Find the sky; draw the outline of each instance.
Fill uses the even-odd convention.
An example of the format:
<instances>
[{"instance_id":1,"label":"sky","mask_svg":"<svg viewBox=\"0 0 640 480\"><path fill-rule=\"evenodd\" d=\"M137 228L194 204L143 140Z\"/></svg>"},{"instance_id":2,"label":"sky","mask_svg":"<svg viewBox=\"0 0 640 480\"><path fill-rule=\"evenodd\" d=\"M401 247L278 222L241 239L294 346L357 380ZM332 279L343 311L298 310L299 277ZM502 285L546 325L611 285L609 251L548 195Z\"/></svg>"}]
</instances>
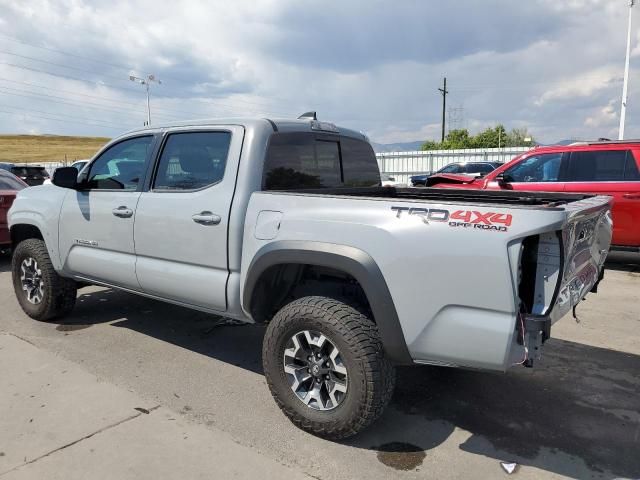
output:
<instances>
[{"instance_id":1,"label":"sky","mask_svg":"<svg viewBox=\"0 0 640 480\"><path fill-rule=\"evenodd\" d=\"M151 85L151 124L199 118L248 117L291 118L315 109L320 119L365 132L376 143L392 143L440 138L442 97L438 89L447 76L449 126L468 128L472 133L500 123L509 129L526 127L538 142L549 143L563 139L617 138L626 43L628 0L393 0L349 0L316 2L300 0L175 0L171 2L140 0L0 0L0 133L34 133L112 136L143 125L146 119L145 87L129 80L130 75L142 77L152 74L163 83ZM635 6L626 138L640 137L640 8Z\"/></svg>"}]
</instances>

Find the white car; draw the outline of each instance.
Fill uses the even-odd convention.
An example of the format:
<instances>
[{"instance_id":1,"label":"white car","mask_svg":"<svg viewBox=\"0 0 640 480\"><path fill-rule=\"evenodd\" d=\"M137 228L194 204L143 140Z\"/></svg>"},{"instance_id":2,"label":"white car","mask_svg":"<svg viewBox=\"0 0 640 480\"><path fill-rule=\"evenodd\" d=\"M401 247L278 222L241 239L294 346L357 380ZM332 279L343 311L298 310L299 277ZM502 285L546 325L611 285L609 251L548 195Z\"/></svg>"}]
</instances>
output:
<instances>
[{"instance_id":1,"label":"white car","mask_svg":"<svg viewBox=\"0 0 640 480\"><path fill-rule=\"evenodd\" d=\"M381 184L383 187L388 186L392 186L397 187L406 186L406 184L396 181L395 177L390 176L386 174L381 174Z\"/></svg>"}]
</instances>

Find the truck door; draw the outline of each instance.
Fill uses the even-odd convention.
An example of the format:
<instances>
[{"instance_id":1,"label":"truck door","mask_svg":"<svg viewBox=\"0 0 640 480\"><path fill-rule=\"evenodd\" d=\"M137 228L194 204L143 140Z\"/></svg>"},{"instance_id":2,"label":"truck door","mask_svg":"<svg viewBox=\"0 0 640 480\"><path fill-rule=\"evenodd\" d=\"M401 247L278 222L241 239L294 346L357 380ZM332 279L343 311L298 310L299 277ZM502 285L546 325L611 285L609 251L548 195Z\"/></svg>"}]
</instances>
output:
<instances>
[{"instance_id":1,"label":"truck door","mask_svg":"<svg viewBox=\"0 0 640 480\"><path fill-rule=\"evenodd\" d=\"M59 238L60 254L67 272L82 277L136 290L140 289L135 272L135 258L133 229L136 209L154 138L151 134L126 139L111 146L89 165L84 189L68 192L64 199L60 216Z\"/></svg>"},{"instance_id":2,"label":"truck door","mask_svg":"<svg viewBox=\"0 0 640 480\"><path fill-rule=\"evenodd\" d=\"M222 312L226 310L226 284L228 276L227 239L229 214L233 197L244 129L238 126L186 130L175 129L165 133L156 166L148 191L142 192L138 205L135 227L136 274L144 292L167 299Z\"/></svg>"},{"instance_id":3,"label":"truck door","mask_svg":"<svg viewBox=\"0 0 640 480\"><path fill-rule=\"evenodd\" d=\"M640 225L638 221L640 210L640 175L638 171L638 164L632 150L623 149L619 150L600 150L576 151L571 153L569 171L566 186L566 192L584 193L613 196L614 200L612 211L613 223L613 234L612 245L640 247Z\"/></svg>"}]
</instances>

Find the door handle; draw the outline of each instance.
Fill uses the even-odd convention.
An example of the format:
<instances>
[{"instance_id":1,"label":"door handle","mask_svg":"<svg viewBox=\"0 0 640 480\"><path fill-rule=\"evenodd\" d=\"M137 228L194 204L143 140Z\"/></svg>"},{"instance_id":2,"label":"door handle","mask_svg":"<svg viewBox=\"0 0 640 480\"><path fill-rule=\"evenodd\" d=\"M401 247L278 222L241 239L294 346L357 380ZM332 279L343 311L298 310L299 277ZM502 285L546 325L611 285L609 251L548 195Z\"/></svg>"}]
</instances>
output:
<instances>
[{"instance_id":1,"label":"door handle","mask_svg":"<svg viewBox=\"0 0 640 480\"><path fill-rule=\"evenodd\" d=\"M133 214L133 210L125 206L119 206L121 207L114 208L112 211L113 215L122 218L128 218L132 216Z\"/></svg>"},{"instance_id":2,"label":"door handle","mask_svg":"<svg viewBox=\"0 0 640 480\"><path fill-rule=\"evenodd\" d=\"M623 194L623 198L628 199L640 199L640 193L625 193L627 194Z\"/></svg>"},{"instance_id":3,"label":"door handle","mask_svg":"<svg viewBox=\"0 0 640 480\"><path fill-rule=\"evenodd\" d=\"M204 211L198 214L194 214L192 217L193 221L199 224L206 225L218 225L221 221L221 217L209 211Z\"/></svg>"}]
</instances>

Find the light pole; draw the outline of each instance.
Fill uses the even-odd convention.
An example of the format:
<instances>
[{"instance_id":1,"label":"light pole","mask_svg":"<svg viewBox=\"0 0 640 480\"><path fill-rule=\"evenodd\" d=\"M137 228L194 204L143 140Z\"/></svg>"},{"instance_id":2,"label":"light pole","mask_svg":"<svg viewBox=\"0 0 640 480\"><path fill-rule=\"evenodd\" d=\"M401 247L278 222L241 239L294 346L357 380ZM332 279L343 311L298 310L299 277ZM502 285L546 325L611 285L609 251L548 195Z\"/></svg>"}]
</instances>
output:
<instances>
[{"instance_id":1,"label":"light pole","mask_svg":"<svg viewBox=\"0 0 640 480\"><path fill-rule=\"evenodd\" d=\"M130 80L138 83L145 86L146 91L147 107L147 120L146 124L150 125L151 120L150 113L150 84L153 82L160 84L163 83L158 79L152 73L145 78L142 78L131 75L129 77Z\"/></svg>"},{"instance_id":2,"label":"light pole","mask_svg":"<svg viewBox=\"0 0 640 480\"><path fill-rule=\"evenodd\" d=\"M630 53L631 37L632 15L632 9L635 3L635 0L629 0L629 6L628 29L625 66L623 85L623 90L621 104L621 109L619 131L619 140L623 140L624 138L625 121L626 113L627 99Z\"/></svg>"}]
</instances>

